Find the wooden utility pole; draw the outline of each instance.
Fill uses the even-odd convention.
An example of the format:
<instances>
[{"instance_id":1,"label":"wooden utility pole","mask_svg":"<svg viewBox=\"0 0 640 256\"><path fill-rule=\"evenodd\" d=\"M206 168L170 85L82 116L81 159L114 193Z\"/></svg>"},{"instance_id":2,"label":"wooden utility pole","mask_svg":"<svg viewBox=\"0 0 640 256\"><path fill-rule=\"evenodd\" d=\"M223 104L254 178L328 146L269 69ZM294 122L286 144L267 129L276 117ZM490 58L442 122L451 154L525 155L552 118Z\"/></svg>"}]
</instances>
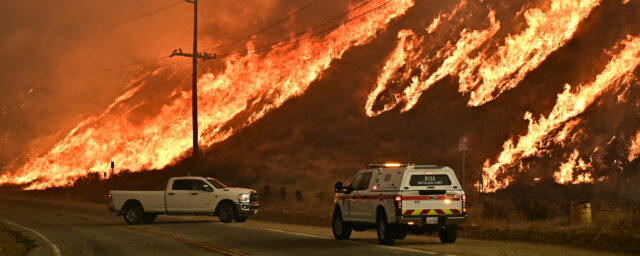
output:
<instances>
[{"instance_id":1,"label":"wooden utility pole","mask_svg":"<svg viewBox=\"0 0 640 256\"><path fill-rule=\"evenodd\" d=\"M198 29L197 25L198 23L197 14L198 0L184 0L187 2L193 4L194 8L194 24L193 53L183 53L181 48L175 49L170 56L171 57L176 56L191 57L193 61L192 74L192 107L193 141L193 159L194 169L199 169L199 155L198 132L198 121L197 106L198 108L197 99L198 99L197 92L197 77L198 79L197 64L198 58L205 60L216 58L215 54L211 55L207 53L198 53L198 49L197 45L198 39Z\"/></svg>"}]
</instances>

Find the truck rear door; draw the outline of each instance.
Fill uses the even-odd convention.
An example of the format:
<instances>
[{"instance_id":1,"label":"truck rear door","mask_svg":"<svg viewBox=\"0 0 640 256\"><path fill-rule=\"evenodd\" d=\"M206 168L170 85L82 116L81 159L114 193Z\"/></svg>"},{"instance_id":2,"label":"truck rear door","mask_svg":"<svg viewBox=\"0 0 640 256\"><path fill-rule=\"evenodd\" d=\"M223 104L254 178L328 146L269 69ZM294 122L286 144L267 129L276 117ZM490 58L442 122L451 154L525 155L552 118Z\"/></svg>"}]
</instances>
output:
<instances>
[{"instance_id":1,"label":"truck rear door","mask_svg":"<svg viewBox=\"0 0 640 256\"><path fill-rule=\"evenodd\" d=\"M402 215L407 216L428 216L455 215L462 214L462 195L464 194L454 174L451 170L408 170L405 175L402 185ZM427 224L437 224L439 219L426 217Z\"/></svg>"},{"instance_id":2,"label":"truck rear door","mask_svg":"<svg viewBox=\"0 0 640 256\"><path fill-rule=\"evenodd\" d=\"M192 187L192 181L188 179L177 179L169 186L167 188L165 200L167 212L189 212L189 205L190 195Z\"/></svg>"}]
</instances>

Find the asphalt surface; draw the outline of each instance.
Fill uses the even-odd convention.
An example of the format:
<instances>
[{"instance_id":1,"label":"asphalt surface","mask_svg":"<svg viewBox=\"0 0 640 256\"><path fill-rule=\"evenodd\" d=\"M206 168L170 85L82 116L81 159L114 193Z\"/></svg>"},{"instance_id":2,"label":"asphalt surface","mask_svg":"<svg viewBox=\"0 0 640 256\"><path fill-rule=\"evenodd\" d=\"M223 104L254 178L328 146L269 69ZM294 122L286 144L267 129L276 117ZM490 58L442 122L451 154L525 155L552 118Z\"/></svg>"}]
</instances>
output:
<instances>
[{"instance_id":1,"label":"asphalt surface","mask_svg":"<svg viewBox=\"0 0 640 256\"><path fill-rule=\"evenodd\" d=\"M29 255L56 255L56 248L60 255L421 255L420 251L378 245L369 243L350 241L338 241L331 239L281 231L255 228L232 224L219 223L216 217L194 220L183 218L159 216L155 223L143 225L125 225L123 219L103 208L78 204L49 203L44 200L33 201L28 199L0 196L0 220L6 221L5 226L18 225L37 240L38 247Z\"/></svg>"}]
</instances>

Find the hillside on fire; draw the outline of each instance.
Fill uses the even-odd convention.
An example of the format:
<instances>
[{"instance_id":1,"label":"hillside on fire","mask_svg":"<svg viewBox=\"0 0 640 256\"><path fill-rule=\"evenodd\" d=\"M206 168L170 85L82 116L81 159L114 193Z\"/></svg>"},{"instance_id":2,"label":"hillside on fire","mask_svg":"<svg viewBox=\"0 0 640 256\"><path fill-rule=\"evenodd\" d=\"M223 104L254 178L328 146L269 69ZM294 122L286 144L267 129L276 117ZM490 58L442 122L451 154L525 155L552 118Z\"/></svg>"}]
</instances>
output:
<instances>
[{"instance_id":1,"label":"hillside on fire","mask_svg":"<svg viewBox=\"0 0 640 256\"><path fill-rule=\"evenodd\" d=\"M334 181L347 181L370 163L390 162L446 165L455 170L471 200L479 200L479 190L485 190L490 204L495 197L518 198L530 193L559 198L546 213L530 213L546 199L531 196L523 212L533 219L550 218L565 214L571 201L638 200L640 193L640 44L640 2L632 0L484 0L428 1L417 0L355 1L311 1L306 5L298 1L282 1L275 10L270 0L262 3L274 13L259 15L251 12L255 26L224 28L227 23L239 22L237 16L224 16L219 21L207 15L200 32L214 44L203 51L217 54L215 59L200 61L198 79L199 143L202 153L197 170L192 162L190 62L185 59L138 60L116 79L110 76L114 70L101 70L99 87L107 81L117 84L104 95L78 94L61 100L96 96L96 102L84 99L63 114L50 114L62 121L46 125L52 118L28 124L31 134L21 129L20 101L8 100L0 108L3 127L2 140L7 149L0 157L0 183L7 187L28 190L79 191L83 194L103 194L110 188L162 188L167 178L178 175L210 175L234 185L276 190L283 188L308 191L304 197L330 200ZM12 90L23 101L40 101L51 110L48 91L71 84L73 80L57 80L22 91ZM469 139L464 180L458 142L462 137ZM91 70L81 70L83 85L92 85ZM226 3L221 10L239 11L241 6ZM42 109L25 116L45 115ZM170 43L184 42L182 35ZM87 183L98 187L90 192ZM163 39L145 35L153 41Z\"/></svg>"}]
</instances>

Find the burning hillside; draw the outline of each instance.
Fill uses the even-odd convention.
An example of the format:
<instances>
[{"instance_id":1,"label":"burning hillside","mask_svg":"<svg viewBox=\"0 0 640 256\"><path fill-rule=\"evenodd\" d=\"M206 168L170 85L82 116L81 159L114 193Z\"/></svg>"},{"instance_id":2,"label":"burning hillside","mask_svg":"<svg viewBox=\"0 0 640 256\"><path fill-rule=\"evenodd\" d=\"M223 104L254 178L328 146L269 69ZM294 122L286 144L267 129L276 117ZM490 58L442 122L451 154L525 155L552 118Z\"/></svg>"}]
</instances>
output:
<instances>
[{"instance_id":1,"label":"burning hillside","mask_svg":"<svg viewBox=\"0 0 640 256\"><path fill-rule=\"evenodd\" d=\"M533 182L542 179L564 184L606 181L619 168L630 170L638 155L638 67L640 60L640 6L633 1L565 0L519 1L485 1L463 0L435 8L433 1L393 0L353 1L340 23L291 37L280 43L265 47L251 41L246 46L247 50L224 56L224 65L201 75L199 80L200 142L208 151L207 166L213 169L232 166L242 172L274 172L280 170L299 170L299 175L323 175L330 179L339 178L344 169L387 160L420 163L437 163L459 168L459 158L455 143L461 135L471 138L468 186L482 178L485 190L494 191L517 181ZM128 91L119 97L103 112L81 122L45 154L29 160L23 167L9 170L0 177L0 183L26 184L28 190L71 185L81 176L107 171L110 160L133 172L167 167L188 156L191 149L190 93L180 86L187 74L172 66L146 71L130 83ZM148 101L138 96L143 89L159 81L179 84L162 100L163 106L152 114L138 112Z\"/></svg>"}]
</instances>

